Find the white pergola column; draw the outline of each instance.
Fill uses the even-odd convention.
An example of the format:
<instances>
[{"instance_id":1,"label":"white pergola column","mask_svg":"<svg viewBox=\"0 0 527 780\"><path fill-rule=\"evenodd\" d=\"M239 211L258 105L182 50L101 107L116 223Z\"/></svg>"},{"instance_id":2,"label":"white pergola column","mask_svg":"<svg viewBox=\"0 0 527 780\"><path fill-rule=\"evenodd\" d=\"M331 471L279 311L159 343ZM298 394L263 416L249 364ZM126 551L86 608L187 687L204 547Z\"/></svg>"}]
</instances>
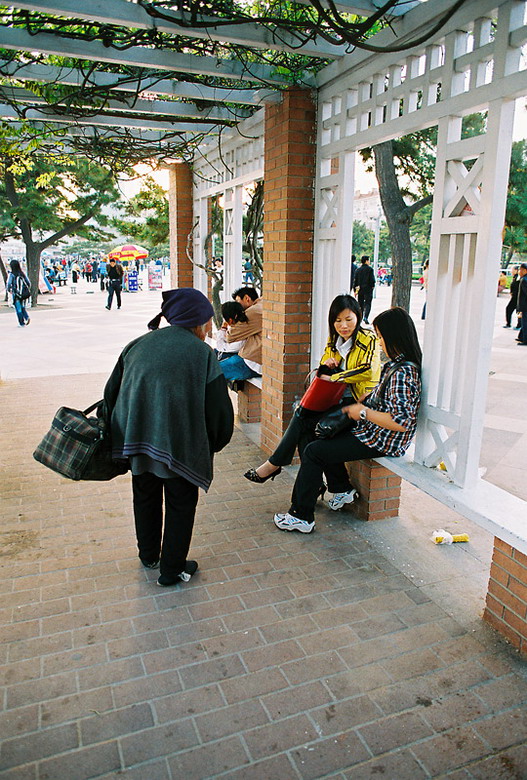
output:
<instances>
[{"instance_id":1,"label":"white pergola column","mask_svg":"<svg viewBox=\"0 0 527 780\"><path fill-rule=\"evenodd\" d=\"M429 299L425 328L423 378L424 386L421 419L416 441L416 461L430 467L443 462L451 479L459 487L471 487L477 479L484 418L502 235L505 213L515 101L499 99L489 104L486 134L461 140L461 117L443 117L439 124L428 287Z\"/></svg>"},{"instance_id":2,"label":"white pergola column","mask_svg":"<svg viewBox=\"0 0 527 780\"><path fill-rule=\"evenodd\" d=\"M242 285L242 252L243 188L242 184L225 190L224 215L224 280L222 297L224 301L231 299L232 292Z\"/></svg>"},{"instance_id":3,"label":"white pergola column","mask_svg":"<svg viewBox=\"0 0 527 780\"><path fill-rule=\"evenodd\" d=\"M315 206L315 232L313 276L312 329L311 356L313 365L317 364L327 339L327 314L332 299L338 294L349 292L351 265L355 163L356 155L354 151L341 153L336 159L319 159Z\"/></svg>"},{"instance_id":4,"label":"white pergola column","mask_svg":"<svg viewBox=\"0 0 527 780\"><path fill-rule=\"evenodd\" d=\"M194 262L193 277L193 286L202 292L207 296L207 275L204 269L207 264L207 260L205 252L205 240L207 236L209 228L209 203L207 197L200 197L195 199L194 204L194 221L195 227L193 233L193 258Z\"/></svg>"}]
</instances>

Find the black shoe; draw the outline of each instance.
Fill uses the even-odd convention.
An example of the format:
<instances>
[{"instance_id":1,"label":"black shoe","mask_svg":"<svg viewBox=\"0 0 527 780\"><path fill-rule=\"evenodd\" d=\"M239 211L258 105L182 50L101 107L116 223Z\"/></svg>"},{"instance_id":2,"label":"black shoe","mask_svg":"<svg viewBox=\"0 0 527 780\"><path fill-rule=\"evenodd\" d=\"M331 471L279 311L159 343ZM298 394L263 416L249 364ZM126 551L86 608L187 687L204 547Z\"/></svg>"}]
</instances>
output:
<instances>
[{"instance_id":1,"label":"black shoe","mask_svg":"<svg viewBox=\"0 0 527 780\"><path fill-rule=\"evenodd\" d=\"M104 307L108 310L110 310L111 307L107 305Z\"/></svg>"},{"instance_id":2,"label":"black shoe","mask_svg":"<svg viewBox=\"0 0 527 780\"><path fill-rule=\"evenodd\" d=\"M144 567L150 569L157 569L159 566L159 559L152 561L148 561L141 558L141 562Z\"/></svg>"},{"instance_id":3,"label":"black shoe","mask_svg":"<svg viewBox=\"0 0 527 780\"><path fill-rule=\"evenodd\" d=\"M260 484L262 484L269 480L269 479L274 480L275 477L281 473L283 467L279 467L273 472L265 477L261 477L254 468L250 469L244 473L244 477L250 481Z\"/></svg>"},{"instance_id":4,"label":"black shoe","mask_svg":"<svg viewBox=\"0 0 527 780\"><path fill-rule=\"evenodd\" d=\"M323 482L321 486L320 485L319 491L317 495L317 499L324 500L324 498L326 490L327 489L325 484Z\"/></svg>"},{"instance_id":5,"label":"black shoe","mask_svg":"<svg viewBox=\"0 0 527 780\"><path fill-rule=\"evenodd\" d=\"M198 569L198 564L196 561L188 560L185 565L185 569L177 575L173 576L162 575L157 579L157 584L162 587L167 587L178 584L180 581L188 582Z\"/></svg>"},{"instance_id":6,"label":"black shoe","mask_svg":"<svg viewBox=\"0 0 527 780\"><path fill-rule=\"evenodd\" d=\"M512 327L508 324L506 324L502 327L505 328L509 328Z\"/></svg>"}]
</instances>

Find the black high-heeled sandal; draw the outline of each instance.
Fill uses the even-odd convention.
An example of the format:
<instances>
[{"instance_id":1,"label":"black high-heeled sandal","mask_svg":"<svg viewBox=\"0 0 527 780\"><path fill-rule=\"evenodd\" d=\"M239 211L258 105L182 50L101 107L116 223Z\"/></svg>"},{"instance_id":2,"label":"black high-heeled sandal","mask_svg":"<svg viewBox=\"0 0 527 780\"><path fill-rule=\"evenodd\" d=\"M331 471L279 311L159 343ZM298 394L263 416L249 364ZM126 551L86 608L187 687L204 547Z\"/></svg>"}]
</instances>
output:
<instances>
[{"instance_id":1,"label":"black high-heeled sandal","mask_svg":"<svg viewBox=\"0 0 527 780\"><path fill-rule=\"evenodd\" d=\"M261 477L254 468L248 470L243 476L250 481L260 484L265 483L268 479L274 480L275 477L281 473L283 467L278 467L278 469L273 472L265 477Z\"/></svg>"}]
</instances>

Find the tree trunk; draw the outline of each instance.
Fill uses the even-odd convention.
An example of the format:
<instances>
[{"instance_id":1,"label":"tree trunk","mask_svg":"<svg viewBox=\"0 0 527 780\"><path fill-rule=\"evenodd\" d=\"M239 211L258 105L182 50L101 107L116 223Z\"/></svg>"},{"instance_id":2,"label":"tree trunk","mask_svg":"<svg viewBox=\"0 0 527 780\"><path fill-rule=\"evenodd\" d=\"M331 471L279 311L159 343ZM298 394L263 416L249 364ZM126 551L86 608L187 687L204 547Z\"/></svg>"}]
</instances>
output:
<instances>
[{"instance_id":1,"label":"tree trunk","mask_svg":"<svg viewBox=\"0 0 527 780\"><path fill-rule=\"evenodd\" d=\"M412 260L411 243L409 227L412 217L411 213L401 194L394 164L392 141L386 141L373 147L375 162L375 170L383 211L387 221L392 252L392 266L393 284L391 306L400 306L409 311L412 277Z\"/></svg>"},{"instance_id":2,"label":"tree trunk","mask_svg":"<svg viewBox=\"0 0 527 780\"><path fill-rule=\"evenodd\" d=\"M26 243L26 259L28 275L31 285L31 304L33 308L36 305L39 292L40 265L42 249L41 245L31 241L30 243Z\"/></svg>"}]
</instances>

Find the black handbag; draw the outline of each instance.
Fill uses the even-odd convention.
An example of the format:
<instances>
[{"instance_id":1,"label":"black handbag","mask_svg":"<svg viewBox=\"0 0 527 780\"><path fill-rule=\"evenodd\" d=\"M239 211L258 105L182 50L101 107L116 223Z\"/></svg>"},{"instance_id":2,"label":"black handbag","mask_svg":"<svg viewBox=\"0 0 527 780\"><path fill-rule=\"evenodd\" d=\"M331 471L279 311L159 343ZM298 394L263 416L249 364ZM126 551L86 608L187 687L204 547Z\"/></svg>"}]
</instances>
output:
<instances>
[{"instance_id":1,"label":"black handbag","mask_svg":"<svg viewBox=\"0 0 527 780\"><path fill-rule=\"evenodd\" d=\"M318 422L315 428L315 437L325 439L332 438L336 435L353 427L356 422L349 418L345 412L338 408L324 415Z\"/></svg>"},{"instance_id":2,"label":"black handbag","mask_svg":"<svg viewBox=\"0 0 527 780\"><path fill-rule=\"evenodd\" d=\"M318 438L333 438L334 436L355 426L356 421L351 419L339 408L324 415L317 424L315 430L315 436ZM416 366L410 361L399 360L387 370L377 388L378 395L382 396L384 392L389 380L396 370L402 366ZM372 406L370 408L374 409L376 407Z\"/></svg>"},{"instance_id":3,"label":"black handbag","mask_svg":"<svg viewBox=\"0 0 527 780\"><path fill-rule=\"evenodd\" d=\"M33 453L35 459L50 469L72 480L106 481L128 472L128 461L112 461L111 448L110 427L105 405L102 401L98 401L83 411L62 407L55 414L51 427ZM97 407L99 407L97 416L87 416Z\"/></svg>"}]
</instances>

